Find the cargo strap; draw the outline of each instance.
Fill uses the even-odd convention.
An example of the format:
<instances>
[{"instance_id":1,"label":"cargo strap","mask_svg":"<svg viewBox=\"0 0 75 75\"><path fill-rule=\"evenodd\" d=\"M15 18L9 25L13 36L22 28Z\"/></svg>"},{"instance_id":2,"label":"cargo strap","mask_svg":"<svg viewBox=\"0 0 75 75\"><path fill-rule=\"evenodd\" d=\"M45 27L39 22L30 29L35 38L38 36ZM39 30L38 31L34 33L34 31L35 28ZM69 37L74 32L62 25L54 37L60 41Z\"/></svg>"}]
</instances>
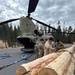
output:
<instances>
[{"instance_id":1,"label":"cargo strap","mask_svg":"<svg viewBox=\"0 0 75 75\"><path fill-rule=\"evenodd\" d=\"M8 54L10 53L3 53L5 54L0 54L0 60L12 57Z\"/></svg>"},{"instance_id":2,"label":"cargo strap","mask_svg":"<svg viewBox=\"0 0 75 75\"><path fill-rule=\"evenodd\" d=\"M34 54L30 54L30 56L27 52L25 55L24 53L21 57L21 59L15 61L6 65L0 67L0 70L2 70L2 69L10 66L19 62L23 60L26 60L32 56ZM28 57L28 55L29 55L29 56Z\"/></svg>"}]
</instances>

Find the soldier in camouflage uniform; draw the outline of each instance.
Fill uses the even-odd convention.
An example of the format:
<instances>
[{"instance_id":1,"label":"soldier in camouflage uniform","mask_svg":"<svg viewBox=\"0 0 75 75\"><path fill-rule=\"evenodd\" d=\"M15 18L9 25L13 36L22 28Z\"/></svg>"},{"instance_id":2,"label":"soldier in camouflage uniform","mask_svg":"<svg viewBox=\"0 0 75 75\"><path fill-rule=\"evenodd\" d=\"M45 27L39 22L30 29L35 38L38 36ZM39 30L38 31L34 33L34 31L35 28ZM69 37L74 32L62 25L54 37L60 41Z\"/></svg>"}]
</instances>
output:
<instances>
[{"instance_id":1,"label":"soldier in camouflage uniform","mask_svg":"<svg viewBox=\"0 0 75 75\"><path fill-rule=\"evenodd\" d=\"M60 49L63 49L64 48L64 44L58 39L55 44L56 52Z\"/></svg>"},{"instance_id":2,"label":"soldier in camouflage uniform","mask_svg":"<svg viewBox=\"0 0 75 75\"><path fill-rule=\"evenodd\" d=\"M37 43L34 47L35 53L36 54L35 59L37 59L39 55L38 54L38 45Z\"/></svg>"},{"instance_id":3,"label":"soldier in camouflage uniform","mask_svg":"<svg viewBox=\"0 0 75 75\"><path fill-rule=\"evenodd\" d=\"M40 57L44 56L44 39L40 39L40 42L39 43L35 45L35 48L36 58L40 58Z\"/></svg>"},{"instance_id":4,"label":"soldier in camouflage uniform","mask_svg":"<svg viewBox=\"0 0 75 75\"><path fill-rule=\"evenodd\" d=\"M53 38L51 37L45 42L44 49L44 55L46 55L51 53L53 52L51 51L56 49L52 47Z\"/></svg>"}]
</instances>

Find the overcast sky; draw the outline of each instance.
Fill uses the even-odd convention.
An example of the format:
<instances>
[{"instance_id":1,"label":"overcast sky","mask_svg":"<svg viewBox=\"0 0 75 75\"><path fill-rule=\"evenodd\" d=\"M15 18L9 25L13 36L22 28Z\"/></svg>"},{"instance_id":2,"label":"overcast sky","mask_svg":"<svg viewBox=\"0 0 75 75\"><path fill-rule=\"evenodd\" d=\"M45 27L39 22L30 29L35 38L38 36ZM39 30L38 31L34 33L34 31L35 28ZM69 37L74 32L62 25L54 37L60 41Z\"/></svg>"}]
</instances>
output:
<instances>
[{"instance_id":1,"label":"overcast sky","mask_svg":"<svg viewBox=\"0 0 75 75\"><path fill-rule=\"evenodd\" d=\"M67 27L71 25L74 29L75 27L75 0L39 0L39 2L36 8L35 12L32 13L31 16L32 17L36 19L40 20L45 23L49 24L50 22L51 25L56 27L57 26L57 22L60 21L61 21L62 28L63 27ZM28 6L29 2L28 4L29 0L0 0L0 22L3 21L10 19L17 18L24 16L27 16Z\"/></svg>"}]
</instances>

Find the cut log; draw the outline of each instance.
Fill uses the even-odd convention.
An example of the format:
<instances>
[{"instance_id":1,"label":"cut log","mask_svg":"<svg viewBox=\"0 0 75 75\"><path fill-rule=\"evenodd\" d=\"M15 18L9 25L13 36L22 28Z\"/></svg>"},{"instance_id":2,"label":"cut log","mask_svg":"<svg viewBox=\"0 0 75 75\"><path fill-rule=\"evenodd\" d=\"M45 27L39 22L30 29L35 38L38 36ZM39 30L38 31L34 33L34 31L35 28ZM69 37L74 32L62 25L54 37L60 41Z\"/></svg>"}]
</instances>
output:
<instances>
[{"instance_id":1,"label":"cut log","mask_svg":"<svg viewBox=\"0 0 75 75\"><path fill-rule=\"evenodd\" d=\"M75 75L75 71L74 73L75 69L75 52L74 50L74 54L73 54L71 62L67 71L66 75Z\"/></svg>"},{"instance_id":2,"label":"cut log","mask_svg":"<svg viewBox=\"0 0 75 75\"><path fill-rule=\"evenodd\" d=\"M75 49L75 47L73 46L69 48L67 48L67 51L63 53L56 59L50 63L41 70L40 71L38 74L39 75L66 75L67 71L68 68L71 62L71 59ZM71 53L70 54L70 52L71 52Z\"/></svg>"},{"instance_id":3,"label":"cut log","mask_svg":"<svg viewBox=\"0 0 75 75\"><path fill-rule=\"evenodd\" d=\"M74 64L75 63L71 62L66 74L67 75L74 75Z\"/></svg>"},{"instance_id":4,"label":"cut log","mask_svg":"<svg viewBox=\"0 0 75 75\"><path fill-rule=\"evenodd\" d=\"M41 69L47 65L55 59L60 55L61 55L61 52L58 53L55 53L49 54L37 59L26 64L23 64L16 69L16 75L21 75L26 72L29 71L31 71L27 74L25 75L38 75L38 73Z\"/></svg>"}]
</instances>

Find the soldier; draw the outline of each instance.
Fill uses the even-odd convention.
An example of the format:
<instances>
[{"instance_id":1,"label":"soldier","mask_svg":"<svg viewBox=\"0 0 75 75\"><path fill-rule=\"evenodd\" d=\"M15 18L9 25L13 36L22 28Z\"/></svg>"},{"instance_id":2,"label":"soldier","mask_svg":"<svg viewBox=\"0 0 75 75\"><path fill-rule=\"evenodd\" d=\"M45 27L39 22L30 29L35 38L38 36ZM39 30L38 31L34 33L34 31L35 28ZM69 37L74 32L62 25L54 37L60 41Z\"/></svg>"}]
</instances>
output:
<instances>
[{"instance_id":1,"label":"soldier","mask_svg":"<svg viewBox=\"0 0 75 75\"><path fill-rule=\"evenodd\" d=\"M58 39L55 44L56 52L60 49L63 49L64 48L64 44Z\"/></svg>"},{"instance_id":2,"label":"soldier","mask_svg":"<svg viewBox=\"0 0 75 75\"><path fill-rule=\"evenodd\" d=\"M44 39L40 39L40 41L36 46L35 44L35 48L36 58L40 58L40 57L44 56Z\"/></svg>"},{"instance_id":3,"label":"soldier","mask_svg":"<svg viewBox=\"0 0 75 75\"><path fill-rule=\"evenodd\" d=\"M55 49L55 42L53 40L51 44L53 49L54 47ZM52 50L52 53L55 53L56 51L56 49Z\"/></svg>"},{"instance_id":4,"label":"soldier","mask_svg":"<svg viewBox=\"0 0 75 75\"><path fill-rule=\"evenodd\" d=\"M45 46L44 49L44 55L50 54L52 51L53 50L54 50L56 49L52 47L52 43L53 39L51 36L46 42L44 46Z\"/></svg>"},{"instance_id":5,"label":"soldier","mask_svg":"<svg viewBox=\"0 0 75 75\"><path fill-rule=\"evenodd\" d=\"M39 54L38 56L38 45L37 43L34 47L35 55L36 53L35 59L38 58Z\"/></svg>"},{"instance_id":6,"label":"soldier","mask_svg":"<svg viewBox=\"0 0 75 75\"><path fill-rule=\"evenodd\" d=\"M44 43L47 43L45 42L49 39L44 39Z\"/></svg>"},{"instance_id":7,"label":"soldier","mask_svg":"<svg viewBox=\"0 0 75 75\"><path fill-rule=\"evenodd\" d=\"M51 44L54 49L55 47L55 42L53 40Z\"/></svg>"}]
</instances>

